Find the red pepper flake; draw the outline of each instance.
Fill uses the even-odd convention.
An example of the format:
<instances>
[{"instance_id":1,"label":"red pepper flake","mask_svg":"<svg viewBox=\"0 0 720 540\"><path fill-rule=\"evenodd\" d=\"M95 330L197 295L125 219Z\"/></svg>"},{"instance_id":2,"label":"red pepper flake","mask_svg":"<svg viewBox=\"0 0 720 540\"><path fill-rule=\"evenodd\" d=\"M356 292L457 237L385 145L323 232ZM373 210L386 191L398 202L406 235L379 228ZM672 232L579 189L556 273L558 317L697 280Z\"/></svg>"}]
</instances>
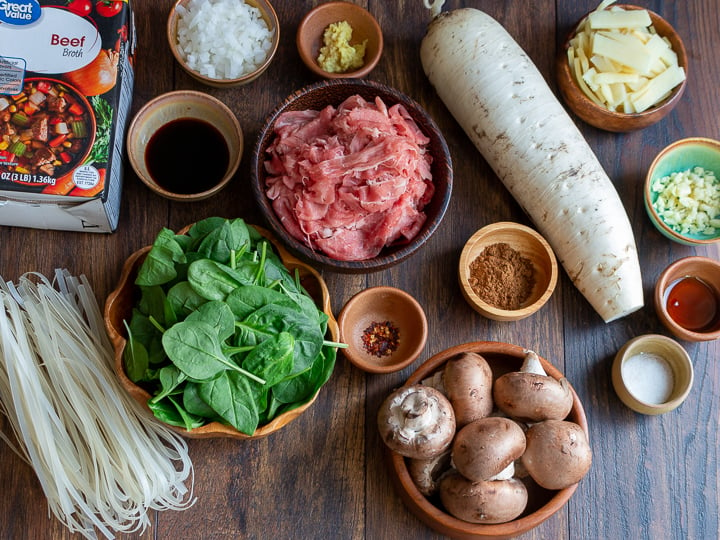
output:
<instances>
[{"instance_id":1,"label":"red pepper flake","mask_svg":"<svg viewBox=\"0 0 720 540\"><path fill-rule=\"evenodd\" d=\"M389 321L372 322L369 327L364 330L362 337L363 345L367 353L379 357L390 355L397 350L399 343L399 329Z\"/></svg>"}]
</instances>

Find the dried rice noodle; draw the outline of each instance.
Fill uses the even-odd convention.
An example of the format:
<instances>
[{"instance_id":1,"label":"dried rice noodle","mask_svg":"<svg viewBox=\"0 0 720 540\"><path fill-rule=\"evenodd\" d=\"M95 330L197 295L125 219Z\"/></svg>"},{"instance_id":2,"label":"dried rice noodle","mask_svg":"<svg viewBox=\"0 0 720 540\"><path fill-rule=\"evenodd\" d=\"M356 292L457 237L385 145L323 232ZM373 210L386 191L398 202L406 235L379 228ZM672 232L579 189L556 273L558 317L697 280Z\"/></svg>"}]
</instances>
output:
<instances>
[{"instance_id":1,"label":"dried rice noodle","mask_svg":"<svg viewBox=\"0 0 720 540\"><path fill-rule=\"evenodd\" d=\"M157 421L126 393L112 370L113 352L103 325L102 315L86 277L74 278L66 271L57 271L53 284L42 274L29 273L22 276L17 284L0 282L0 410L8 419L14 438L0 432L0 438L33 467L49 503L49 509L72 531L94 539L98 531L110 539L117 533L144 531L150 524L148 512L152 510L182 510L193 504L192 485L193 469L185 439Z\"/></svg>"}]
</instances>

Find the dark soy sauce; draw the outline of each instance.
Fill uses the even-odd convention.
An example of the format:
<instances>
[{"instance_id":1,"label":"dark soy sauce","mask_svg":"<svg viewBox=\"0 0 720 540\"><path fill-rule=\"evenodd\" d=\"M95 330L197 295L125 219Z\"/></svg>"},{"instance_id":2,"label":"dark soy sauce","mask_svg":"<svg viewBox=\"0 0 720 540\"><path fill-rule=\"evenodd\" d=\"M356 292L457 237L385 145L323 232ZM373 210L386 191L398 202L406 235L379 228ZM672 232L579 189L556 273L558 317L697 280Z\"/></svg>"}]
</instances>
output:
<instances>
[{"instance_id":1,"label":"dark soy sauce","mask_svg":"<svg viewBox=\"0 0 720 540\"><path fill-rule=\"evenodd\" d=\"M212 188L221 181L227 170L230 159L228 146L219 130L208 122L197 118L180 118L163 125L153 134L148 143L145 154L146 165L151 176L158 185L169 192L180 194L192 194L204 192Z\"/></svg>"}]
</instances>

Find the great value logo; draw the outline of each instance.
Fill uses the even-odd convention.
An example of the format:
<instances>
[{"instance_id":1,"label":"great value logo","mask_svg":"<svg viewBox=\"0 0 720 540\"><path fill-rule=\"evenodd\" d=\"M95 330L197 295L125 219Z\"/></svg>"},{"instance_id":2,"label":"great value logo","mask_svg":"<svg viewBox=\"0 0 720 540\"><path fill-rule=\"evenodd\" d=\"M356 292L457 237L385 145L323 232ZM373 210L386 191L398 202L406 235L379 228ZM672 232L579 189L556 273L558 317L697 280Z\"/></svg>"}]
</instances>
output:
<instances>
[{"instance_id":1,"label":"great value logo","mask_svg":"<svg viewBox=\"0 0 720 540\"><path fill-rule=\"evenodd\" d=\"M39 2L36 0L0 0L0 22L18 25L24 25L29 24L35 21L40 17L41 9Z\"/></svg>"}]
</instances>

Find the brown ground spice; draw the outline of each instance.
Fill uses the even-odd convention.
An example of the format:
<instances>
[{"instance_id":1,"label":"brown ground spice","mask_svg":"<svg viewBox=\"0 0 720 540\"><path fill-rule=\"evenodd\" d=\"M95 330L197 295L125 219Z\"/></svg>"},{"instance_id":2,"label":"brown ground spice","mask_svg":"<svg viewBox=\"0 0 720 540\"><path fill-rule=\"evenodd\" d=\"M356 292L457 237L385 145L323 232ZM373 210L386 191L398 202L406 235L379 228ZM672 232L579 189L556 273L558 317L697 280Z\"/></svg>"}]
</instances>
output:
<instances>
[{"instance_id":1,"label":"brown ground spice","mask_svg":"<svg viewBox=\"0 0 720 540\"><path fill-rule=\"evenodd\" d=\"M535 279L532 262L506 243L496 243L486 247L475 260L471 262L469 283L474 292L485 302L501 309L518 309L528 298L531 293L535 283Z\"/></svg>"}]
</instances>

